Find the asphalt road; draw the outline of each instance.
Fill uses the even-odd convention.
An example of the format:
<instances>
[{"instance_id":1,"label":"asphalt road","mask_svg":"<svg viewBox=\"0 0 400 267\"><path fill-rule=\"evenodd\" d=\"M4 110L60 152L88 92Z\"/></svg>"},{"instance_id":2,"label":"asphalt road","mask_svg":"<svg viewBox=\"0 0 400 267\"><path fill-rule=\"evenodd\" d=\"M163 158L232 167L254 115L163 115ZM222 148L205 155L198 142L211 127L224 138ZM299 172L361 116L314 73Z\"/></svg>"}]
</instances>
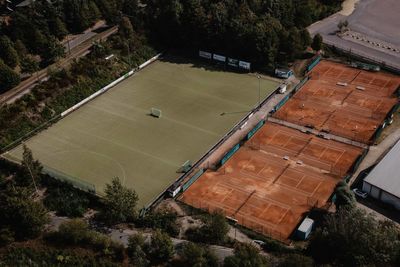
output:
<instances>
[{"instance_id":1,"label":"asphalt road","mask_svg":"<svg viewBox=\"0 0 400 267\"><path fill-rule=\"evenodd\" d=\"M380 40L385 43L388 43L395 47L400 48L400 21L398 18L398 12L400 9L400 1L396 0L361 0L356 6L355 10L351 15L347 16L337 13L321 21L316 22L307 28L312 36L319 32L323 37L324 41L327 45L334 46L345 51L352 53L371 60L377 63L386 65L393 68L400 70L400 53L395 54L391 53L387 53L382 49L366 42L362 44L360 42L342 39L335 34L338 29L337 25L341 21L347 20L349 23L349 28L353 31L357 32L369 38L376 40Z\"/></svg>"}]
</instances>

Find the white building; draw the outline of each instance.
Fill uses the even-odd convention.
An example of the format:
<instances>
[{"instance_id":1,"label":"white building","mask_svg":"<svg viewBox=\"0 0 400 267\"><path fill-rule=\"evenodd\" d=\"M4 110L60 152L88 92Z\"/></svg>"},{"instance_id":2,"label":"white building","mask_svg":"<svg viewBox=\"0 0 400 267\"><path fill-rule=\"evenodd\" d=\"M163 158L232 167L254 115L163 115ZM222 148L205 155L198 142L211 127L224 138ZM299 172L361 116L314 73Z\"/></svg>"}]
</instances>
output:
<instances>
[{"instance_id":1,"label":"white building","mask_svg":"<svg viewBox=\"0 0 400 267\"><path fill-rule=\"evenodd\" d=\"M396 209L400 210L400 140L395 145L375 167L368 175L363 182L363 191L367 192L372 197L388 204L393 205Z\"/></svg>"}]
</instances>

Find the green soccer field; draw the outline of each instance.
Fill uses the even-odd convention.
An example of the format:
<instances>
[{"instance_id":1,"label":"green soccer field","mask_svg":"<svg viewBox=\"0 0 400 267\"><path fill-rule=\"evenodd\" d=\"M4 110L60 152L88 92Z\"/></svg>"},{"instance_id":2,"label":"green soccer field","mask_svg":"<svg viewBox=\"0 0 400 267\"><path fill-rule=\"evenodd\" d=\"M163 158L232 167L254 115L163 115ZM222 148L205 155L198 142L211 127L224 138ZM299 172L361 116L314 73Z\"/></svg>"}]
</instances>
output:
<instances>
[{"instance_id":1,"label":"green soccer field","mask_svg":"<svg viewBox=\"0 0 400 267\"><path fill-rule=\"evenodd\" d=\"M152 64L116 86L26 142L27 146L33 150L34 156L48 168L94 185L97 193L102 194L105 185L114 177L120 177L126 186L135 189L139 196L138 208L143 207L181 175L175 172L187 160L195 162L228 132L247 112L258 104L258 80L254 75L233 73L214 69L207 65L189 63L179 59L167 58ZM261 81L261 97L265 99L279 83L263 77ZM3 155L11 159L20 159L22 150L20 146ZM149 114L152 107L162 110L162 118L153 118ZM219 115L224 112L233 114Z\"/></svg>"}]
</instances>

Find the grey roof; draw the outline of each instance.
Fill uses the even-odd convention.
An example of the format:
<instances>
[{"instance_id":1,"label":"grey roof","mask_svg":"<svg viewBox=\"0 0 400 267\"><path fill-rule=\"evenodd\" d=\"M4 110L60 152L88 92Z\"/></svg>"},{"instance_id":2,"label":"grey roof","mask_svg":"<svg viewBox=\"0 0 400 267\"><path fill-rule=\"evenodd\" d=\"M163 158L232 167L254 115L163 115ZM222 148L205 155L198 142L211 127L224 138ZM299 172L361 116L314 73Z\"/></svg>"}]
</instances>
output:
<instances>
[{"instance_id":1,"label":"grey roof","mask_svg":"<svg viewBox=\"0 0 400 267\"><path fill-rule=\"evenodd\" d=\"M400 198L400 139L395 145L369 174L364 180L364 181L389 193L395 196Z\"/></svg>"},{"instance_id":2,"label":"grey roof","mask_svg":"<svg viewBox=\"0 0 400 267\"><path fill-rule=\"evenodd\" d=\"M298 229L298 231L302 232L306 232L312 227L314 222L313 220L309 218L305 218L301 224Z\"/></svg>"}]
</instances>

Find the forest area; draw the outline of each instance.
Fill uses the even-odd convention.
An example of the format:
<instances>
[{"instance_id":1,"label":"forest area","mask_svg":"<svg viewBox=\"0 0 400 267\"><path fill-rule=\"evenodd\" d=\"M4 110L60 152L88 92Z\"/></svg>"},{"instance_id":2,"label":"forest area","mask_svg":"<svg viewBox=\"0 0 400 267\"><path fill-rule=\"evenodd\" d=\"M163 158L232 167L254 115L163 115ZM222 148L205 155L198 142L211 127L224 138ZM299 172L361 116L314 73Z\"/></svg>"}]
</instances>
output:
<instances>
[{"instance_id":1,"label":"forest area","mask_svg":"<svg viewBox=\"0 0 400 267\"><path fill-rule=\"evenodd\" d=\"M65 49L63 44L67 35L81 32L94 25L97 20L104 19L110 25L117 25L124 16L130 19L135 31L149 38L153 47L160 49L170 48L187 50L206 49L245 59L253 63L258 68L269 71L277 64L286 63L299 56L310 43L311 39L305 27L313 22L333 13L339 9L342 0L288 0L284 1L270 0L227 1L173 0L162 1L150 0L140 2L136 0L90 0L76 1L72 0L58 1L35 0L27 7L20 7L3 19L0 28L0 93L12 88L20 82L20 74L31 74L65 56Z\"/></svg>"}]
</instances>

